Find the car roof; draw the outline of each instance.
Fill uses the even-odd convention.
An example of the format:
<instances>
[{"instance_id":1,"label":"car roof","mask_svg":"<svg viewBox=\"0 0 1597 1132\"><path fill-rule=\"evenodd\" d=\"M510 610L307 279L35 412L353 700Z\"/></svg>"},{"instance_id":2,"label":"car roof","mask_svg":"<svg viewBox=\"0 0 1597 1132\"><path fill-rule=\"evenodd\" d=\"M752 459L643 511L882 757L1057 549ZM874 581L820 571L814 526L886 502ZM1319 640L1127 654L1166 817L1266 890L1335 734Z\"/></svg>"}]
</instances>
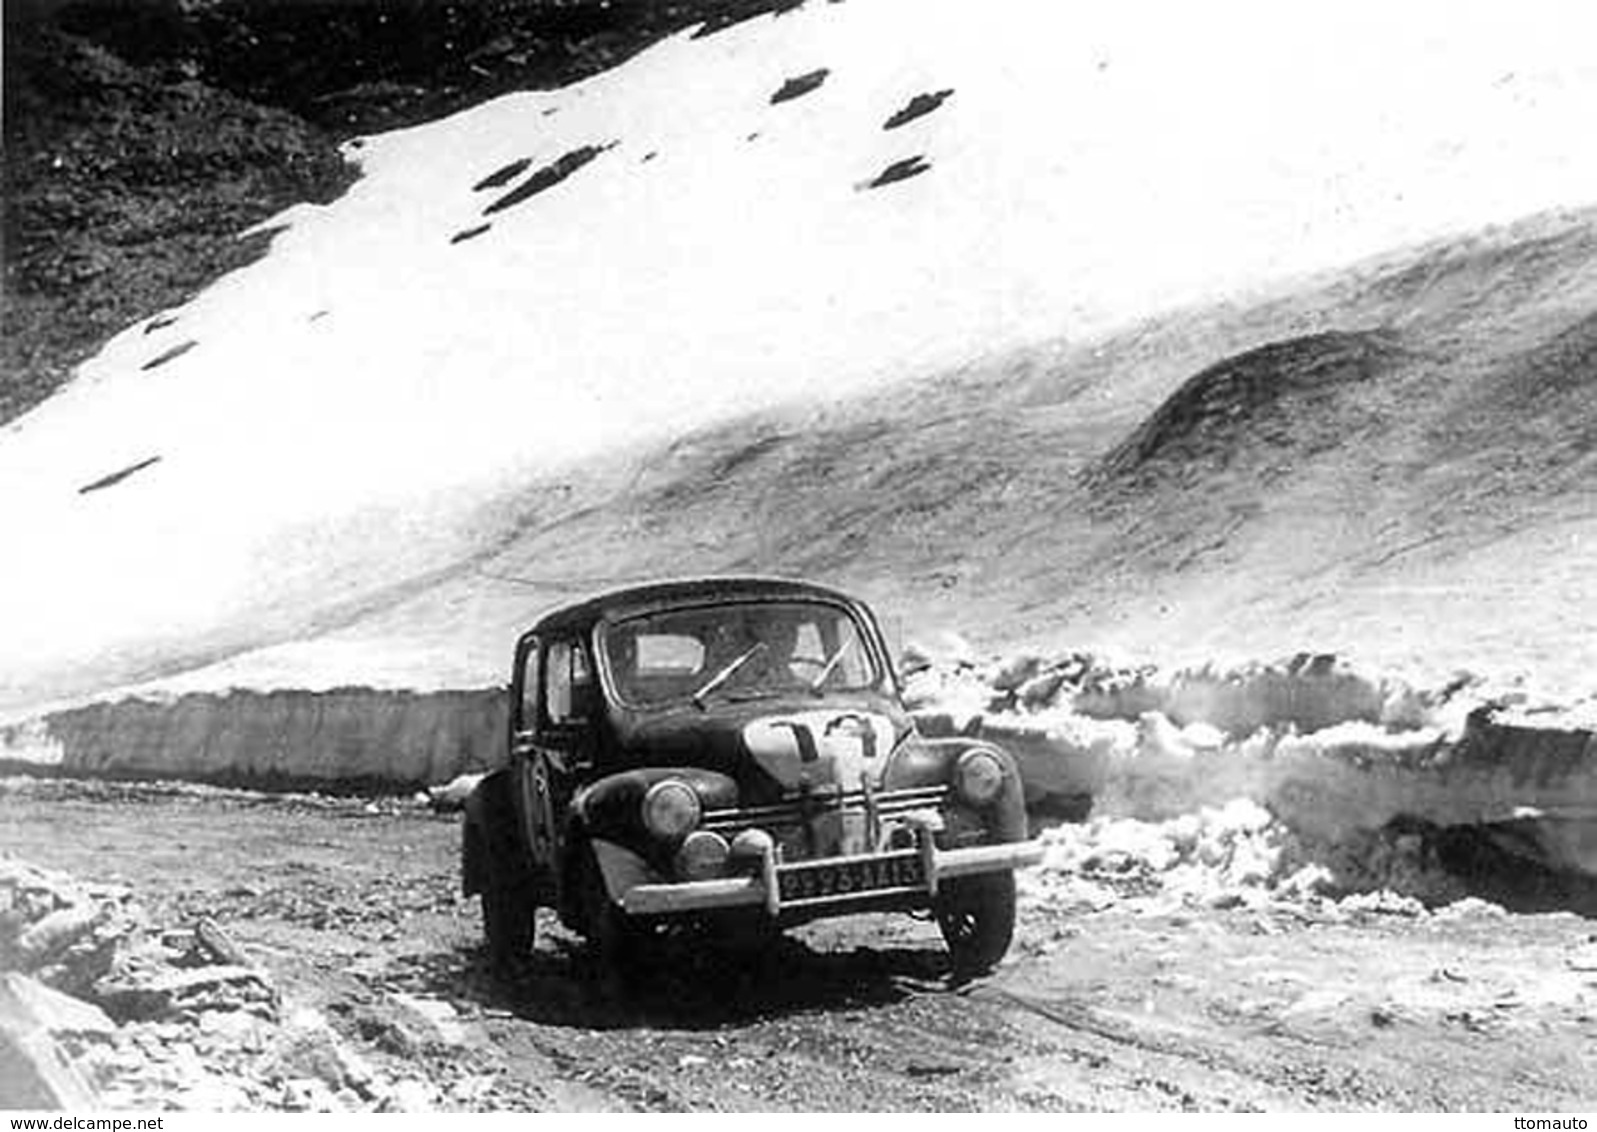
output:
<instances>
[{"instance_id":1,"label":"car roof","mask_svg":"<svg viewBox=\"0 0 1597 1132\"><path fill-rule=\"evenodd\" d=\"M756 600L823 600L853 609L864 609L861 602L835 589L803 580L771 577L745 576L719 576L668 580L610 590L559 608L542 616L526 635L563 631L584 631L600 621L609 621L680 606Z\"/></svg>"}]
</instances>

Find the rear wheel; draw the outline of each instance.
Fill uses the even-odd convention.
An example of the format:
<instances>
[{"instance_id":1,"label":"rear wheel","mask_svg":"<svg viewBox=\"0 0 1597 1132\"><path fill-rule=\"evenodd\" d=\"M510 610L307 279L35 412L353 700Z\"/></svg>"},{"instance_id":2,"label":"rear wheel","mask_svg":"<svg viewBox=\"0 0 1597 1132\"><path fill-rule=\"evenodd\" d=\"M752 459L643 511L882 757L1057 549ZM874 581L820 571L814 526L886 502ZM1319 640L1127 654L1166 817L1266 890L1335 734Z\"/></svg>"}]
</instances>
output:
<instances>
[{"instance_id":1,"label":"rear wheel","mask_svg":"<svg viewBox=\"0 0 1597 1132\"><path fill-rule=\"evenodd\" d=\"M1013 935L1016 912L1016 891L1013 872L1004 871L947 880L940 886L935 908L935 916L950 953L954 975L962 979L990 972L1008 951Z\"/></svg>"}]
</instances>

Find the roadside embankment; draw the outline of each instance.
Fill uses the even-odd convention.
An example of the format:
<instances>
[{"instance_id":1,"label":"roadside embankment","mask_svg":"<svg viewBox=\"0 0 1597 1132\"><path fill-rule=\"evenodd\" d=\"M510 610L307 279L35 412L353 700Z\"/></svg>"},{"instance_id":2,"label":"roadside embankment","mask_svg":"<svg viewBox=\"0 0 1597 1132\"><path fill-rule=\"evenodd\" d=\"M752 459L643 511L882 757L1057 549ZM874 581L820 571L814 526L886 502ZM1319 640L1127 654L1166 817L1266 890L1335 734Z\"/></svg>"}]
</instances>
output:
<instances>
[{"instance_id":1,"label":"roadside embankment","mask_svg":"<svg viewBox=\"0 0 1597 1132\"><path fill-rule=\"evenodd\" d=\"M64 710L0 728L0 761L14 769L41 770L72 776L163 778L271 786L330 785L413 789L421 785L445 783L463 773L490 768L502 755L506 723L504 692L499 689L417 692L345 688L319 692L292 690L264 692L234 690L220 694L189 694L169 699L129 698Z\"/></svg>"},{"instance_id":2,"label":"roadside embankment","mask_svg":"<svg viewBox=\"0 0 1597 1132\"><path fill-rule=\"evenodd\" d=\"M1597 704L1542 704L1525 689L1493 687L1464 674L1432 690L1355 670L1332 657L1303 655L1278 664L1161 673L1153 668L1117 668L1081 654L1052 659L1024 655L985 665L966 660L936 664L911 652L907 693L928 733L979 735L1007 747L1020 762L1030 808L1041 813L1161 822L1244 798L1263 807L1298 835L1326 844L1345 844L1404 821L1437 827L1482 826L1507 847L1557 870L1597 873Z\"/></svg>"}]
</instances>

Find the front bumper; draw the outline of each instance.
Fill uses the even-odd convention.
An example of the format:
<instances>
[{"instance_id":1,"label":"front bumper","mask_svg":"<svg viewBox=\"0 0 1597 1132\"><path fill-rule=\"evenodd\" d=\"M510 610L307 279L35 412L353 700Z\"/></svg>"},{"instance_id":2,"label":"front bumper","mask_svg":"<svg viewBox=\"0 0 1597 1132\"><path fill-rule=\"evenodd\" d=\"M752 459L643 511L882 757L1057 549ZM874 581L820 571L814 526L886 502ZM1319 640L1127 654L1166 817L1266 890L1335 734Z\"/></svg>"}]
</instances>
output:
<instances>
[{"instance_id":1,"label":"front bumper","mask_svg":"<svg viewBox=\"0 0 1597 1132\"><path fill-rule=\"evenodd\" d=\"M784 911L847 906L893 896L935 896L940 883L949 879L1026 867L1040 863L1044 852L1040 841L1027 841L942 850L935 847L928 832L922 834L917 848L902 852L838 857L781 864L768 852L755 874L711 880L640 884L626 891L622 903L627 914L662 915L744 907L762 907L774 917ZM792 883L802 875L813 882L802 886ZM913 872L913 879L905 881L905 871ZM914 868L905 869L912 857ZM830 875L830 885L820 878Z\"/></svg>"}]
</instances>

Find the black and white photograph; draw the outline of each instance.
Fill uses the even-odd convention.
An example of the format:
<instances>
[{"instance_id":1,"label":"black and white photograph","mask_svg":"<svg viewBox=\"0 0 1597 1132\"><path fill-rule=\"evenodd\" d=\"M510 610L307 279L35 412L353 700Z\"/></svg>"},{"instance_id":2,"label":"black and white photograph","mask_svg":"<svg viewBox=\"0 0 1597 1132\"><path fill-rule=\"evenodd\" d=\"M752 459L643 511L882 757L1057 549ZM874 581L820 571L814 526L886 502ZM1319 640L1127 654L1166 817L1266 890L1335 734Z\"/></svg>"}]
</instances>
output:
<instances>
[{"instance_id":1,"label":"black and white photograph","mask_svg":"<svg viewBox=\"0 0 1597 1132\"><path fill-rule=\"evenodd\" d=\"M1597 1110L1597 13L1583 3L933 0L4 0L0 364L0 1104L17 1128L193 1129L182 1114L795 1113L1476 1114L1478 1128L1585 1129Z\"/></svg>"}]
</instances>

